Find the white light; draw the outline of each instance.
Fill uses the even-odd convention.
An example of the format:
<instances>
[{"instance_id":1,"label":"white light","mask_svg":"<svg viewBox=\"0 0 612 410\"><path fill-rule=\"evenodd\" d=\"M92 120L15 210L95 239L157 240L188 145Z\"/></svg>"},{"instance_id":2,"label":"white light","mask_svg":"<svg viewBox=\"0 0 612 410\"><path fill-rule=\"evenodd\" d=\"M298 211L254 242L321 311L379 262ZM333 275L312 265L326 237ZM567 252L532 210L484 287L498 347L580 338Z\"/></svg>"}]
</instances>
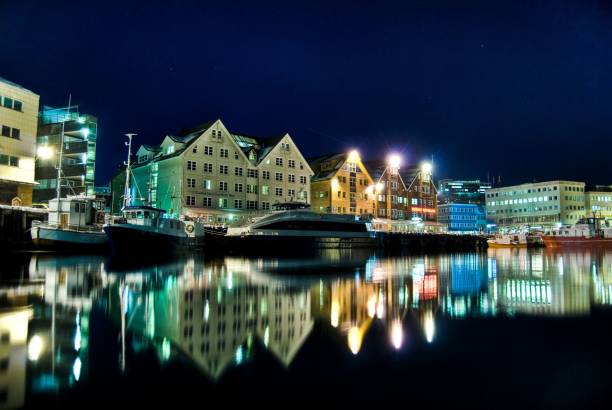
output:
<instances>
[{"instance_id":1,"label":"white light","mask_svg":"<svg viewBox=\"0 0 612 410\"><path fill-rule=\"evenodd\" d=\"M399 349L402 345L403 339L403 329L400 321L396 320L393 324L391 330L391 342L395 349Z\"/></svg>"},{"instance_id":2,"label":"white light","mask_svg":"<svg viewBox=\"0 0 612 410\"><path fill-rule=\"evenodd\" d=\"M79 357L77 357L74 363L73 368L73 374L76 381L78 381L80 377L81 369L82 365L81 361Z\"/></svg>"},{"instance_id":3,"label":"white light","mask_svg":"<svg viewBox=\"0 0 612 410\"><path fill-rule=\"evenodd\" d=\"M378 182L377 184L376 182L375 188L378 194L379 193L384 189L384 183L380 182Z\"/></svg>"},{"instance_id":4,"label":"white light","mask_svg":"<svg viewBox=\"0 0 612 410\"><path fill-rule=\"evenodd\" d=\"M45 145L43 146L39 146L37 150L37 154L39 158L44 159L48 159L52 157L53 155L53 149L49 146Z\"/></svg>"},{"instance_id":5,"label":"white light","mask_svg":"<svg viewBox=\"0 0 612 410\"><path fill-rule=\"evenodd\" d=\"M424 324L425 336L428 343L431 343L433 340L435 332L435 324L433 316L431 313L426 316L424 320Z\"/></svg>"},{"instance_id":6,"label":"white light","mask_svg":"<svg viewBox=\"0 0 612 410\"><path fill-rule=\"evenodd\" d=\"M89 136L90 132L89 128L84 128L86 127L82 128L81 129L80 131L84 137L87 138Z\"/></svg>"},{"instance_id":7,"label":"white light","mask_svg":"<svg viewBox=\"0 0 612 410\"><path fill-rule=\"evenodd\" d=\"M390 167L395 169L399 169L401 164L401 158L400 156L396 154L393 154L388 157L387 162Z\"/></svg>"},{"instance_id":8,"label":"white light","mask_svg":"<svg viewBox=\"0 0 612 410\"><path fill-rule=\"evenodd\" d=\"M85 122L85 117L78 117L77 122L80 124L84 124Z\"/></svg>"},{"instance_id":9,"label":"white light","mask_svg":"<svg viewBox=\"0 0 612 410\"><path fill-rule=\"evenodd\" d=\"M43 341L41 337L35 334L30 340L28 347L28 356L29 360L33 361L37 361L39 359L43 349Z\"/></svg>"},{"instance_id":10,"label":"white light","mask_svg":"<svg viewBox=\"0 0 612 410\"><path fill-rule=\"evenodd\" d=\"M74 340L74 347L75 351L79 351L81 347L81 331L80 326L77 326L77 328Z\"/></svg>"},{"instance_id":11,"label":"white light","mask_svg":"<svg viewBox=\"0 0 612 410\"><path fill-rule=\"evenodd\" d=\"M423 172L424 173L430 175L432 172L432 167L431 163L427 162L426 162L422 164L421 168Z\"/></svg>"},{"instance_id":12,"label":"white light","mask_svg":"<svg viewBox=\"0 0 612 410\"><path fill-rule=\"evenodd\" d=\"M349 348L354 355L356 355L359 351L361 347L362 339L362 337L359 328L355 327L353 327L349 329L348 336L348 342Z\"/></svg>"},{"instance_id":13,"label":"white light","mask_svg":"<svg viewBox=\"0 0 612 410\"><path fill-rule=\"evenodd\" d=\"M355 163L359 157L359 154L357 150L353 150L349 152L348 161L348 162L353 163Z\"/></svg>"}]
</instances>

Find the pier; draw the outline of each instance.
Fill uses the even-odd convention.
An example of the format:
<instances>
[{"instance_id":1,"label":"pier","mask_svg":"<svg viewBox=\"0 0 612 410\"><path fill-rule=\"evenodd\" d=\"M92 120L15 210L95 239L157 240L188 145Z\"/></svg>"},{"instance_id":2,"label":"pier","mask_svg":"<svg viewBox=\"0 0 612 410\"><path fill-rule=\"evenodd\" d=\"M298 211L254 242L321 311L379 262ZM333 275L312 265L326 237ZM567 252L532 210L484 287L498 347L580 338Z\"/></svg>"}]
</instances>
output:
<instances>
[{"instance_id":1,"label":"pier","mask_svg":"<svg viewBox=\"0 0 612 410\"><path fill-rule=\"evenodd\" d=\"M377 236L379 248L385 251L394 252L443 252L472 251L481 251L487 249L487 240L485 236L471 235L459 235L436 233L396 233L380 232Z\"/></svg>"},{"instance_id":2,"label":"pier","mask_svg":"<svg viewBox=\"0 0 612 410\"><path fill-rule=\"evenodd\" d=\"M32 244L29 230L32 225L32 221L42 221L46 220L48 210L35 208L0 205L0 244L3 249L27 249L31 248Z\"/></svg>"}]
</instances>

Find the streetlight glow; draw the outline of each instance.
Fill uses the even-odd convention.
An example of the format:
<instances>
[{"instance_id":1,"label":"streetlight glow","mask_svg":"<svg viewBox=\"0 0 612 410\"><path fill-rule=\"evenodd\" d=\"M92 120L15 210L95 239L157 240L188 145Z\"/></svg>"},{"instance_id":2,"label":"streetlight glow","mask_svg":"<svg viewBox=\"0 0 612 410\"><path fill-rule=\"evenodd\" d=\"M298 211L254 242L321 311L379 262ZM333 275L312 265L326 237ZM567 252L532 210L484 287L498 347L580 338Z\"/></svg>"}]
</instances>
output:
<instances>
[{"instance_id":1,"label":"streetlight glow","mask_svg":"<svg viewBox=\"0 0 612 410\"><path fill-rule=\"evenodd\" d=\"M432 171L432 164L428 162L426 162L422 164L421 168L422 172L426 174L431 175Z\"/></svg>"},{"instance_id":2,"label":"streetlight glow","mask_svg":"<svg viewBox=\"0 0 612 410\"><path fill-rule=\"evenodd\" d=\"M378 182L377 184L376 182L375 189L378 194L379 193L384 189L384 183L382 182Z\"/></svg>"},{"instance_id":3,"label":"streetlight glow","mask_svg":"<svg viewBox=\"0 0 612 410\"><path fill-rule=\"evenodd\" d=\"M42 159L48 159L52 157L53 155L53 149L49 146L45 145L43 146L39 146L37 150L37 156Z\"/></svg>"},{"instance_id":4,"label":"streetlight glow","mask_svg":"<svg viewBox=\"0 0 612 410\"><path fill-rule=\"evenodd\" d=\"M401 158L400 156L396 154L392 154L387 158L387 162L390 167L395 169L399 169L401 164Z\"/></svg>"},{"instance_id":5,"label":"streetlight glow","mask_svg":"<svg viewBox=\"0 0 612 410\"><path fill-rule=\"evenodd\" d=\"M348 162L355 163L359 157L359 154L357 150L352 150L349 152L348 161Z\"/></svg>"}]
</instances>

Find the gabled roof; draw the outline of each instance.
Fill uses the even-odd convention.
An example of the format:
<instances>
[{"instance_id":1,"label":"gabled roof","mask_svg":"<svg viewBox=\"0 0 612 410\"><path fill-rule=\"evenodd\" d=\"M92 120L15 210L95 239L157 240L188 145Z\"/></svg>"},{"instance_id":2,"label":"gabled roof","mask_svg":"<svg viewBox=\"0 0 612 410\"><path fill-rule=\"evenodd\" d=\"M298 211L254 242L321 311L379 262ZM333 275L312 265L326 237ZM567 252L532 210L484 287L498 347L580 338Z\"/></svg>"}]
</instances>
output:
<instances>
[{"instance_id":1,"label":"gabled roof","mask_svg":"<svg viewBox=\"0 0 612 410\"><path fill-rule=\"evenodd\" d=\"M347 153L336 153L317 157L309 159L308 162L314 173L313 178L312 176L311 181L315 181L326 180L333 177L344 164L346 162L348 155ZM330 169L322 170L322 165L329 162L334 162L333 166Z\"/></svg>"},{"instance_id":2,"label":"gabled roof","mask_svg":"<svg viewBox=\"0 0 612 410\"><path fill-rule=\"evenodd\" d=\"M10 81L1 77L0 78L0 82L1 82L24 91L37 95L39 95L30 90L25 88L22 86L16 83Z\"/></svg>"}]
</instances>

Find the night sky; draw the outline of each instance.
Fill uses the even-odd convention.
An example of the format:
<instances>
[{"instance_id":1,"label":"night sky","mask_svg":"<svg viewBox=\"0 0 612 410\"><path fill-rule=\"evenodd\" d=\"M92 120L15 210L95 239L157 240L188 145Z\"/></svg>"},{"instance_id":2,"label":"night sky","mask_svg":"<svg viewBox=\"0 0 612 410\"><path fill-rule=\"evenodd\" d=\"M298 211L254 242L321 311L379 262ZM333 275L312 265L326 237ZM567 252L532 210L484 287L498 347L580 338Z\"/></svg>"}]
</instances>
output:
<instances>
[{"instance_id":1,"label":"night sky","mask_svg":"<svg viewBox=\"0 0 612 410\"><path fill-rule=\"evenodd\" d=\"M598 2L443 1L397 2L321 1L295 2L165 1L154 7L148 1L54 1L0 0L0 75L40 94L42 105L66 106L69 92L82 111L99 118L96 182L104 185L126 156L123 133L137 132L136 143L160 143L164 135L220 117L230 131L265 136L289 132L306 157L356 148L369 160L393 151L403 153L405 165L434 157L436 177L468 178L500 176L503 184L562 178L612 185L612 5Z\"/></svg>"}]
</instances>

